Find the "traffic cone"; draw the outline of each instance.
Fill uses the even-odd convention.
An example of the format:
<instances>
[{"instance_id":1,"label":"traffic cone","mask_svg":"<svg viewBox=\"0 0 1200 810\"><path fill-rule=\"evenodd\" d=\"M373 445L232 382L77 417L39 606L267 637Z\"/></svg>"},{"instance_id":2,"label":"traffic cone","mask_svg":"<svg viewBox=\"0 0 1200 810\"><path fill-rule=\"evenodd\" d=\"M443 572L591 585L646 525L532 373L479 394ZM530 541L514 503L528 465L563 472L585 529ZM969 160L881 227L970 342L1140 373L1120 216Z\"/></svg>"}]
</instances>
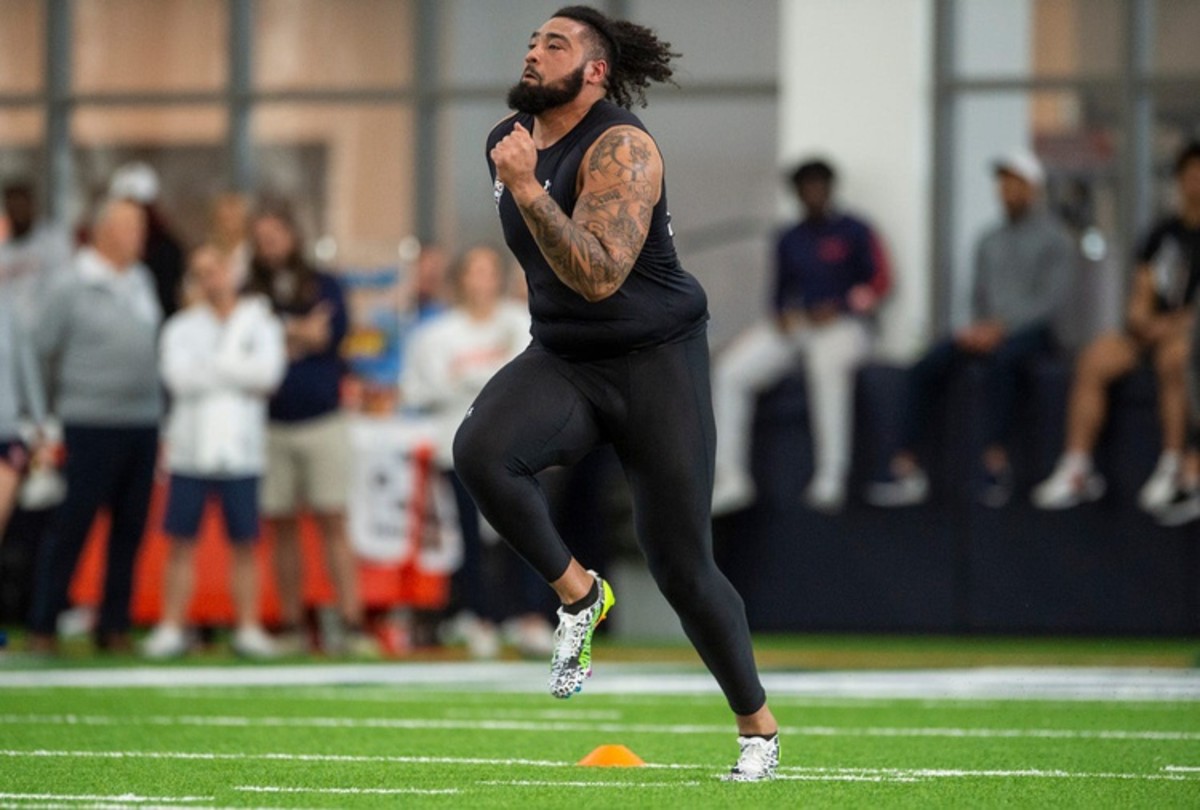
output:
<instances>
[{"instance_id":1,"label":"traffic cone","mask_svg":"<svg viewBox=\"0 0 1200 810\"><path fill-rule=\"evenodd\" d=\"M578 762L578 765L588 767L640 767L646 764L642 759L626 746L618 744L606 744L598 747Z\"/></svg>"}]
</instances>

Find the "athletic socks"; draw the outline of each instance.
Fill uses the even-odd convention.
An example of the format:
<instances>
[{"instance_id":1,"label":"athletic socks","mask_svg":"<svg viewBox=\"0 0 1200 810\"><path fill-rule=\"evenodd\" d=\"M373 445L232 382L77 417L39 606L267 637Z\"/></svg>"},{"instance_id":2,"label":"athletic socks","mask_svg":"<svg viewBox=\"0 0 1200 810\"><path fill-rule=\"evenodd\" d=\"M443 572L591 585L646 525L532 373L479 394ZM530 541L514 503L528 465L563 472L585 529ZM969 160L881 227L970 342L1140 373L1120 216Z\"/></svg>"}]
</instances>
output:
<instances>
[{"instance_id":1,"label":"athletic socks","mask_svg":"<svg viewBox=\"0 0 1200 810\"><path fill-rule=\"evenodd\" d=\"M592 585L587 595L578 601L568 604L563 605L562 610L566 613L572 615L577 615L594 604L600 597L599 580L593 579Z\"/></svg>"}]
</instances>

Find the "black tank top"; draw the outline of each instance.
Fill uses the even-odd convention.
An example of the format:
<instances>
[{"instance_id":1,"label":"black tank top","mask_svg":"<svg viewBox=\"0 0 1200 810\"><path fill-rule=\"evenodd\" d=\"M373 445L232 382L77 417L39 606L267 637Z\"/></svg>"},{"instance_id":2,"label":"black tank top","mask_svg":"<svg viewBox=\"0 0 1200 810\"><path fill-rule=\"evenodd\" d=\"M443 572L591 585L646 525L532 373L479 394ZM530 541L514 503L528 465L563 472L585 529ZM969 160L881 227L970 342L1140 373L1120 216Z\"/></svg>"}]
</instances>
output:
<instances>
[{"instance_id":1,"label":"black tank top","mask_svg":"<svg viewBox=\"0 0 1200 810\"><path fill-rule=\"evenodd\" d=\"M602 301L590 302L560 281L540 251L509 192L496 179L496 169L490 158L491 149L520 122L528 131L533 132L533 115L517 114L499 123L487 139L488 164L494 186L494 195L506 243L527 274L533 338L550 351L568 358L594 358L609 357L681 340L702 332L708 319L706 295L698 281L681 267L674 247L664 178L661 196L653 211L648 236L631 272L617 292ZM608 101L597 102L571 131L547 149L539 150L535 176L568 217L573 216L580 165L587 150L606 130L625 124L647 131L636 115Z\"/></svg>"}]
</instances>

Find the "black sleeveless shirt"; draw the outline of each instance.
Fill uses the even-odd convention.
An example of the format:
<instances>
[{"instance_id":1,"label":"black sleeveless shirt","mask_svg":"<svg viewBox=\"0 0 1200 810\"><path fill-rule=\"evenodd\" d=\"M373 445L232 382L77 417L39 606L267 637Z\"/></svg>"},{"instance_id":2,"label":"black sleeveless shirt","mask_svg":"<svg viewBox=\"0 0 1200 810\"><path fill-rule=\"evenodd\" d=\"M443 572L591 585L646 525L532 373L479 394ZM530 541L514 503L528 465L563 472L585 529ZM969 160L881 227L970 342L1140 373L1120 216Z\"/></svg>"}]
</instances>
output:
<instances>
[{"instance_id":1,"label":"black sleeveless shirt","mask_svg":"<svg viewBox=\"0 0 1200 810\"><path fill-rule=\"evenodd\" d=\"M491 149L519 123L532 133L534 116L519 113L500 122L488 136L486 153L505 241L526 272L534 340L552 352L568 358L591 359L610 357L687 338L702 332L708 319L706 294L697 280L681 268L673 243L664 177L660 199L654 208L647 238L629 276L614 294L598 302L590 302L562 282L547 263L511 195L496 178L496 169L490 158ZM551 146L538 152L535 176L568 217L573 216L580 165L587 150L604 132L616 126L629 125L647 131L636 115L608 101L598 101L572 130Z\"/></svg>"}]
</instances>

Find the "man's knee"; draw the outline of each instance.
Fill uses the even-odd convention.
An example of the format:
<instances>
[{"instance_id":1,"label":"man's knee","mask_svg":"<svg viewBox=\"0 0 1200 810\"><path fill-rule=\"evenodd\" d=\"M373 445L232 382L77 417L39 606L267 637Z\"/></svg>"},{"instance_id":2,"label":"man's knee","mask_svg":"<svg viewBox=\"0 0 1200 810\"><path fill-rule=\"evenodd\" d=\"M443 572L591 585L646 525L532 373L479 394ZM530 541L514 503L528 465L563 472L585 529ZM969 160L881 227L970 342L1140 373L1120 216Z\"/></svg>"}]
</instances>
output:
<instances>
[{"instance_id":1,"label":"man's knee","mask_svg":"<svg viewBox=\"0 0 1200 810\"><path fill-rule=\"evenodd\" d=\"M1176 340L1163 345L1155 354L1154 362L1156 371L1161 381L1169 383L1182 383L1185 377L1189 351L1186 341Z\"/></svg>"}]
</instances>

